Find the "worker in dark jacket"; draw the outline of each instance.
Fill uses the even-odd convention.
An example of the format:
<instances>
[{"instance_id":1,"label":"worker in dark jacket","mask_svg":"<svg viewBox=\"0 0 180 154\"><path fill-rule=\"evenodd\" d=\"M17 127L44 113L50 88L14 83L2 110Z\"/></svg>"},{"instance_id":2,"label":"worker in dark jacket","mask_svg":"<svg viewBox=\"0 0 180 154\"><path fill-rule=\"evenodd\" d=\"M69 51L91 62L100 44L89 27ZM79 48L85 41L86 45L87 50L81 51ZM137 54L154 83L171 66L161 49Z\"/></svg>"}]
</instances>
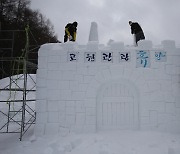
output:
<instances>
[{"instance_id":1,"label":"worker in dark jacket","mask_svg":"<svg viewBox=\"0 0 180 154\"><path fill-rule=\"evenodd\" d=\"M68 23L65 27L65 33L64 38L64 42L67 42L68 38L70 42L71 41L76 41L76 35L77 27L78 23L76 21L72 23Z\"/></svg>"},{"instance_id":2,"label":"worker in dark jacket","mask_svg":"<svg viewBox=\"0 0 180 154\"><path fill-rule=\"evenodd\" d=\"M146 39L145 38L145 37L142 29L140 25L136 22L129 21L129 25L131 26L131 34L134 34L135 36L135 40L137 46L137 42L140 40Z\"/></svg>"}]
</instances>

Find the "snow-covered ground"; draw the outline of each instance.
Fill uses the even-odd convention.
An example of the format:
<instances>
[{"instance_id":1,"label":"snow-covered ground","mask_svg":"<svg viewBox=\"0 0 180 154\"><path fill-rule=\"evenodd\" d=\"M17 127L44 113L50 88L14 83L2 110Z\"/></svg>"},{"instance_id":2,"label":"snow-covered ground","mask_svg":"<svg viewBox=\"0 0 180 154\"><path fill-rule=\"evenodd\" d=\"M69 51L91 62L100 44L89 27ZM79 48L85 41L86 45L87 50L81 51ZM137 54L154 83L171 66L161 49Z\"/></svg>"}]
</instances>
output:
<instances>
[{"instance_id":1,"label":"snow-covered ground","mask_svg":"<svg viewBox=\"0 0 180 154\"><path fill-rule=\"evenodd\" d=\"M65 134L61 134L54 136L46 136L38 137L34 136L33 131L34 133L34 127L31 127L26 133L23 138L23 141L19 141L19 134L0 134L0 154L180 154L180 134L172 134L163 132L143 131L130 131L126 130L112 131L107 131L88 134L75 134L67 132ZM9 94L0 93L0 98L7 97ZM5 109L7 104L2 104L1 102L0 107L1 110ZM0 116L0 125L5 120L2 120L3 116ZM4 80L0 82L1 85L8 81ZM32 85L28 83L28 85Z\"/></svg>"},{"instance_id":2,"label":"snow-covered ground","mask_svg":"<svg viewBox=\"0 0 180 154\"><path fill-rule=\"evenodd\" d=\"M18 141L18 134L0 134L0 153L3 154L180 154L180 134L170 134L157 132L137 131L111 131L101 132L90 134L70 134L55 136L49 136L37 137L33 136L33 128L24 137L23 141Z\"/></svg>"}]
</instances>

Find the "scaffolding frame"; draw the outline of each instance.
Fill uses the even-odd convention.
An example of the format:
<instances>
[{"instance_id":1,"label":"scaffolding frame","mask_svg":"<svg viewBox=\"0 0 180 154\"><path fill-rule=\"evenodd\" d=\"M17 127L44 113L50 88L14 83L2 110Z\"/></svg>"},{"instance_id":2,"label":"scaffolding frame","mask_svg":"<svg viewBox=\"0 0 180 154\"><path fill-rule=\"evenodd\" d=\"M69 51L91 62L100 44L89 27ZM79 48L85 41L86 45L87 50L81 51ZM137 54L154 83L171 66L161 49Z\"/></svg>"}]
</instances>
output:
<instances>
[{"instance_id":1,"label":"scaffolding frame","mask_svg":"<svg viewBox=\"0 0 180 154\"><path fill-rule=\"evenodd\" d=\"M30 51L29 39L29 35L33 35L30 32L28 25L25 30L0 30L0 34L5 33L4 36L11 36L7 38L0 38L0 67L1 79L5 78L9 78L9 82L4 85L0 85L0 94L8 93L8 98L0 98L0 104L6 108L0 108L0 119L2 115L3 119L5 119L4 123L0 127L0 133L18 133L20 134L19 138L21 142L23 137L23 136L36 121L36 113L34 108L36 99L28 96L33 93L35 97L36 87L36 82L34 78L33 79L33 74L29 74L29 72L34 71L36 72L37 68L37 64L32 62L34 60L29 58L29 54L36 54L36 58L38 53L33 51L40 47L36 44ZM26 37L26 42L25 47L23 50L23 54L19 57L14 56L14 37L16 33L23 33ZM31 85L30 89L27 84L28 84L29 79L31 81ZM7 64L9 64L8 70L3 67ZM7 44L9 46L4 47L3 44ZM36 61L38 59L33 59Z\"/></svg>"}]
</instances>

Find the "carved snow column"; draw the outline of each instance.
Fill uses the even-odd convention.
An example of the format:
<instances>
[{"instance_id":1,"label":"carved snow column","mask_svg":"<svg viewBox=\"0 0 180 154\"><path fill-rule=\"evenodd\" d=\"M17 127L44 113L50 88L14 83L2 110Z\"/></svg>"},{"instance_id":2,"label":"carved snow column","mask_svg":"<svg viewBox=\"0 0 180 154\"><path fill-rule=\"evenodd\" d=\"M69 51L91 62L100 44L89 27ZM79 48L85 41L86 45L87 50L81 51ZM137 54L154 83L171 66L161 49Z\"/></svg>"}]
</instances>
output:
<instances>
[{"instance_id":1,"label":"carved snow column","mask_svg":"<svg viewBox=\"0 0 180 154\"><path fill-rule=\"evenodd\" d=\"M89 43L91 41L95 41L99 42L98 35L98 26L96 22L91 22L91 26L89 36Z\"/></svg>"},{"instance_id":2,"label":"carved snow column","mask_svg":"<svg viewBox=\"0 0 180 154\"><path fill-rule=\"evenodd\" d=\"M94 50L98 50L99 41L98 36L98 26L96 22L91 22L90 33L89 34L89 38L87 46L87 50L91 51Z\"/></svg>"}]
</instances>

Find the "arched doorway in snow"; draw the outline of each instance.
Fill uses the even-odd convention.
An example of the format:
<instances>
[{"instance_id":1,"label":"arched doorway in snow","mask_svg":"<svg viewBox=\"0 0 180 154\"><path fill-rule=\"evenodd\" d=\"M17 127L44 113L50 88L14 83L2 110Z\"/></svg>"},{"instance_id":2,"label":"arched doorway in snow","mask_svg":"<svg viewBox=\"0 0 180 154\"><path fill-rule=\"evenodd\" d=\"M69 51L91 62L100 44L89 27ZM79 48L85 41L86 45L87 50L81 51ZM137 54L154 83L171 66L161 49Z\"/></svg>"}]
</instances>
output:
<instances>
[{"instance_id":1,"label":"arched doorway in snow","mask_svg":"<svg viewBox=\"0 0 180 154\"><path fill-rule=\"evenodd\" d=\"M99 92L97 96L97 131L102 130L118 130L127 129L132 130L139 129L139 106L138 95L138 91L134 84L130 81L125 79L119 79L117 80L112 80L107 82L107 83L100 87Z\"/></svg>"}]
</instances>

